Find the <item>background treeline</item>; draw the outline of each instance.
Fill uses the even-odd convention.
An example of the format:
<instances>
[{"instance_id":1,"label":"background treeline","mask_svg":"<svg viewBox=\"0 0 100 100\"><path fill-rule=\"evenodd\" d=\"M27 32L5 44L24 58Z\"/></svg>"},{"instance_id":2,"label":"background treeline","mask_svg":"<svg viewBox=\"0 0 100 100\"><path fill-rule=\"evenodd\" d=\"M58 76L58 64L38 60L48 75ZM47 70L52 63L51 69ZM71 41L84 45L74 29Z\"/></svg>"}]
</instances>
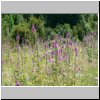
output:
<instances>
[{"instance_id":1,"label":"background treeline","mask_svg":"<svg viewBox=\"0 0 100 100\"><path fill-rule=\"evenodd\" d=\"M48 40L46 39L51 39L53 38L55 34L59 34L65 37L67 32L69 32L70 33L72 38L76 36L78 40L82 41L85 36L90 33L97 33L98 31L98 15L96 14L2 14L2 36L5 37L10 37L7 39L15 39L15 36L18 34L20 34L20 37L22 37L22 39L27 39L31 41L29 42L33 42L34 41L36 36L38 35L40 38L41 39ZM36 29L36 33L33 34L31 30L32 25L34 25Z\"/></svg>"}]
</instances>

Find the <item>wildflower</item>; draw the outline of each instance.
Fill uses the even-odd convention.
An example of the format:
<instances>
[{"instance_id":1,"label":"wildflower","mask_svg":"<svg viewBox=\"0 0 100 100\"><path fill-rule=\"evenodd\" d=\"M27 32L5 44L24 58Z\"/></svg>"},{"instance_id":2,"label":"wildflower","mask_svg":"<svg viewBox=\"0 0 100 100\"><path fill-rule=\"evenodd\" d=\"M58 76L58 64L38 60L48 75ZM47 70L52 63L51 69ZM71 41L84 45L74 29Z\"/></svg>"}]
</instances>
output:
<instances>
[{"instance_id":1,"label":"wildflower","mask_svg":"<svg viewBox=\"0 0 100 100\"><path fill-rule=\"evenodd\" d=\"M70 33L66 33L66 37L69 38L70 38Z\"/></svg>"},{"instance_id":2,"label":"wildflower","mask_svg":"<svg viewBox=\"0 0 100 100\"><path fill-rule=\"evenodd\" d=\"M60 56L58 58L60 63L63 59L63 58L64 57Z\"/></svg>"},{"instance_id":3,"label":"wildflower","mask_svg":"<svg viewBox=\"0 0 100 100\"><path fill-rule=\"evenodd\" d=\"M20 37L18 33L16 36L16 40L19 41L20 39Z\"/></svg>"},{"instance_id":4,"label":"wildflower","mask_svg":"<svg viewBox=\"0 0 100 100\"><path fill-rule=\"evenodd\" d=\"M53 50L51 53L52 57L55 53Z\"/></svg>"},{"instance_id":5,"label":"wildflower","mask_svg":"<svg viewBox=\"0 0 100 100\"><path fill-rule=\"evenodd\" d=\"M49 59L48 59L51 64L53 61L53 60L50 56Z\"/></svg>"},{"instance_id":6,"label":"wildflower","mask_svg":"<svg viewBox=\"0 0 100 100\"><path fill-rule=\"evenodd\" d=\"M62 53L62 49L61 48L58 52L60 53L57 54L61 54Z\"/></svg>"},{"instance_id":7,"label":"wildflower","mask_svg":"<svg viewBox=\"0 0 100 100\"><path fill-rule=\"evenodd\" d=\"M33 33L36 32L35 26L33 24L32 26L32 31Z\"/></svg>"},{"instance_id":8,"label":"wildflower","mask_svg":"<svg viewBox=\"0 0 100 100\"><path fill-rule=\"evenodd\" d=\"M95 38L97 35L97 33L95 32L93 33L92 33Z\"/></svg>"},{"instance_id":9,"label":"wildflower","mask_svg":"<svg viewBox=\"0 0 100 100\"><path fill-rule=\"evenodd\" d=\"M76 57L78 54L78 48L75 48Z\"/></svg>"},{"instance_id":10,"label":"wildflower","mask_svg":"<svg viewBox=\"0 0 100 100\"><path fill-rule=\"evenodd\" d=\"M46 42L44 45L44 48L47 48L48 46Z\"/></svg>"},{"instance_id":11,"label":"wildflower","mask_svg":"<svg viewBox=\"0 0 100 100\"><path fill-rule=\"evenodd\" d=\"M68 63L68 54L66 52L66 63Z\"/></svg>"},{"instance_id":12,"label":"wildflower","mask_svg":"<svg viewBox=\"0 0 100 100\"><path fill-rule=\"evenodd\" d=\"M62 48L66 48L66 44L64 44L61 48L64 49Z\"/></svg>"},{"instance_id":13,"label":"wildflower","mask_svg":"<svg viewBox=\"0 0 100 100\"><path fill-rule=\"evenodd\" d=\"M2 64L5 64L6 63L3 59L2 62Z\"/></svg>"},{"instance_id":14,"label":"wildflower","mask_svg":"<svg viewBox=\"0 0 100 100\"><path fill-rule=\"evenodd\" d=\"M16 86L20 86L20 83L17 79L16 84Z\"/></svg>"},{"instance_id":15,"label":"wildflower","mask_svg":"<svg viewBox=\"0 0 100 100\"><path fill-rule=\"evenodd\" d=\"M64 47L65 46L60 47L63 49Z\"/></svg>"},{"instance_id":16,"label":"wildflower","mask_svg":"<svg viewBox=\"0 0 100 100\"><path fill-rule=\"evenodd\" d=\"M59 55L59 50L58 50L54 52L57 54L55 55Z\"/></svg>"},{"instance_id":17,"label":"wildflower","mask_svg":"<svg viewBox=\"0 0 100 100\"><path fill-rule=\"evenodd\" d=\"M67 64L68 62L68 55L65 51L64 54L63 58L66 62Z\"/></svg>"},{"instance_id":18,"label":"wildflower","mask_svg":"<svg viewBox=\"0 0 100 100\"><path fill-rule=\"evenodd\" d=\"M72 42L70 40L69 45L70 46L72 46Z\"/></svg>"},{"instance_id":19,"label":"wildflower","mask_svg":"<svg viewBox=\"0 0 100 100\"><path fill-rule=\"evenodd\" d=\"M17 51L20 50L20 47L18 43L16 47Z\"/></svg>"},{"instance_id":20,"label":"wildflower","mask_svg":"<svg viewBox=\"0 0 100 100\"><path fill-rule=\"evenodd\" d=\"M52 45L53 48L57 48L58 46L57 42L53 42Z\"/></svg>"},{"instance_id":21,"label":"wildflower","mask_svg":"<svg viewBox=\"0 0 100 100\"><path fill-rule=\"evenodd\" d=\"M16 66L17 67L20 65L17 63Z\"/></svg>"}]
</instances>

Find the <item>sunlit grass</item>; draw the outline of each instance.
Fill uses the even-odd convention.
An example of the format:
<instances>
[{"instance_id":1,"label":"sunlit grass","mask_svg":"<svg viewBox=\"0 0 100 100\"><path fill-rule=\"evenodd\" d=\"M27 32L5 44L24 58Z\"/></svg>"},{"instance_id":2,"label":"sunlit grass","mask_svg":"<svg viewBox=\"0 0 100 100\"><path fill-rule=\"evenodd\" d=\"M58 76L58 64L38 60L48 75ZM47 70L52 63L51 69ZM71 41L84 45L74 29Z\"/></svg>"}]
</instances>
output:
<instances>
[{"instance_id":1,"label":"sunlit grass","mask_svg":"<svg viewBox=\"0 0 100 100\"><path fill-rule=\"evenodd\" d=\"M32 48L30 48L30 46L23 45L25 46L21 47L19 51L17 52L15 47L14 47L10 49L10 45L4 44L2 46L2 85L5 86L15 86L16 84L16 80L18 80L20 82L21 86L97 86L97 80L95 79L98 75L98 60L95 58L93 58L92 62L89 62L88 60L88 56L86 50L84 46L79 44L77 47L78 49L78 55L75 62L75 53L70 50L70 63L66 63L65 61L59 62L58 60L57 63L49 63L47 58L47 65L46 63L45 50L41 44L38 45L39 49L39 65L41 66L38 66L37 52L36 49ZM50 51L48 47L47 51ZM76 63L76 67L75 65Z\"/></svg>"}]
</instances>

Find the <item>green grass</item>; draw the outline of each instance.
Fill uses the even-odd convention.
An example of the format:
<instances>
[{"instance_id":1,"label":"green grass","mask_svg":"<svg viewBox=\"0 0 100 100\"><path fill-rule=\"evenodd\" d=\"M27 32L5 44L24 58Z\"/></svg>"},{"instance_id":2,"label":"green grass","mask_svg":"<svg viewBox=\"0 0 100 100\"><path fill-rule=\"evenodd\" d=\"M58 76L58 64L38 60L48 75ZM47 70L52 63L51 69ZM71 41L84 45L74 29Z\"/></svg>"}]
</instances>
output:
<instances>
[{"instance_id":1,"label":"green grass","mask_svg":"<svg viewBox=\"0 0 100 100\"><path fill-rule=\"evenodd\" d=\"M92 62L89 62L88 59L88 55L87 55L85 47L84 47L80 45L78 47L78 55L76 59L76 67L81 69L78 73L74 71L75 65L75 57L73 53L70 53L70 63L66 64L64 61L60 63L57 63L57 65L54 63L53 65L49 63L48 63L46 67L46 61L45 57L43 58L42 58L45 52L45 50L39 44L39 58L41 58L40 62L39 63L40 66L38 68L37 62L38 60L36 56L37 51L34 51L34 53L31 52L32 49L27 46L21 47L20 52L19 50L18 54L15 48L12 48L12 50L9 49L10 45L4 44L2 44L2 61L6 62L4 63L2 63L2 86L15 86L16 84L16 80L18 80L20 82L21 86L97 86L98 84L97 80L95 79L98 75L98 60L95 58L94 57ZM36 62L35 63L33 66L32 59ZM16 65L18 62L19 64L17 68ZM19 63L18 61L18 56L19 58Z\"/></svg>"}]
</instances>

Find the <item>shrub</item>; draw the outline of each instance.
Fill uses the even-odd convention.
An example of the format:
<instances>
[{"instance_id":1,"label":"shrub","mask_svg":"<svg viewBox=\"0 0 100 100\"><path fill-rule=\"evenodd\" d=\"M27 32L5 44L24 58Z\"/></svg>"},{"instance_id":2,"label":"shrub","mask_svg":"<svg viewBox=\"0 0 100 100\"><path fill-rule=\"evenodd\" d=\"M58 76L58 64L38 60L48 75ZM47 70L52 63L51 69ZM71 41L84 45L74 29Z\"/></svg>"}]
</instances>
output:
<instances>
[{"instance_id":1,"label":"shrub","mask_svg":"<svg viewBox=\"0 0 100 100\"><path fill-rule=\"evenodd\" d=\"M14 24L14 19L12 14L8 15L8 14L1 17L3 17L2 20L2 28L3 32L5 35L9 35L9 34L11 31L12 27ZM9 33L8 34L8 32L9 32Z\"/></svg>"},{"instance_id":2,"label":"shrub","mask_svg":"<svg viewBox=\"0 0 100 100\"><path fill-rule=\"evenodd\" d=\"M44 21L43 21L39 18L37 18L32 16L29 18L29 21L30 31L33 24L34 25L36 29L36 36L37 34L40 38L44 38L45 36L45 30L44 25Z\"/></svg>"},{"instance_id":3,"label":"shrub","mask_svg":"<svg viewBox=\"0 0 100 100\"><path fill-rule=\"evenodd\" d=\"M27 23L21 23L17 25L14 25L13 29L12 30L12 38L16 40L16 37L18 33L20 37L20 42L21 44L23 39L26 40L24 39L29 39L30 34L29 36L30 33L29 26Z\"/></svg>"},{"instance_id":4,"label":"shrub","mask_svg":"<svg viewBox=\"0 0 100 100\"><path fill-rule=\"evenodd\" d=\"M72 30L70 26L70 24L66 24L62 25L63 24L58 24L54 30L56 33L62 35L64 37L66 37L66 33L68 32L72 35L70 36L74 35L72 34Z\"/></svg>"},{"instance_id":5,"label":"shrub","mask_svg":"<svg viewBox=\"0 0 100 100\"><path fill-rule=\"evenodd\" d=\"M73 26L73 34L74 32L73 37L77 35L79 40L82 40L85 34L85 31L84 31L82 26L79 24L76 25L78 26Z\"/></svg>"},{"instance_id":6,"label":"shrub","mask_svg":"<svg viewBox=\"0 0 100 100\"><path fill-rule=\"evenodd\" d=\"M56 33L52 28L49 27L45 29L45 39L47 40L48 39L52 40L54 37Z\"/></svg>"}]
</instances>

